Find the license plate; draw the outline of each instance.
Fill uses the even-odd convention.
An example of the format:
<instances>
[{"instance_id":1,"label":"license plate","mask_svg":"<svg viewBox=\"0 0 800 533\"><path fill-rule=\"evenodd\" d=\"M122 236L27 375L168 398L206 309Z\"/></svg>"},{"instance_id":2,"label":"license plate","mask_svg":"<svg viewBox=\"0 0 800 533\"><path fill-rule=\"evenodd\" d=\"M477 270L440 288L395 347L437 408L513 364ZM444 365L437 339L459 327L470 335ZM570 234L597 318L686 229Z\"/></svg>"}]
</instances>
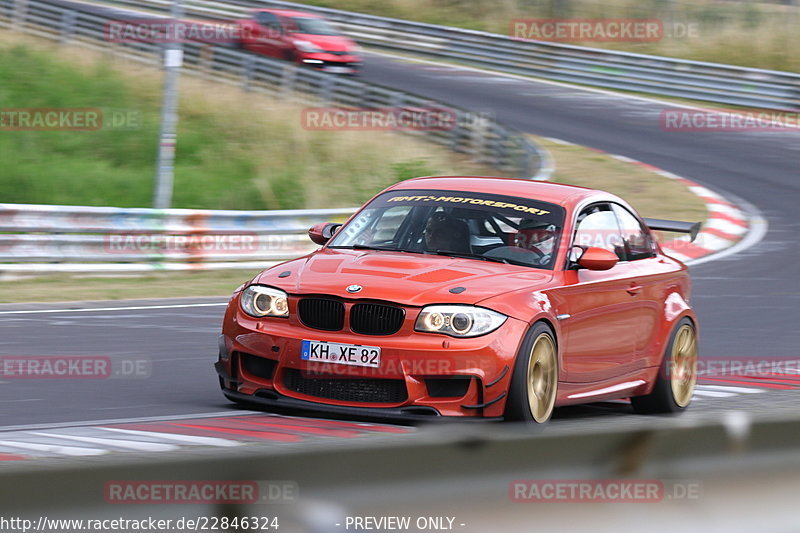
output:
<instances>
[{"instance_id":1,"label":"license plate","mask_svg":"<svg viewBox=\"0 0 800 533\"><path fill-rule=\"evenodd\" d=\"M302 344L301 359L309 361L322 362L376 368L380 368L380 356L381 348L379 347L334 343L308 340L303 340Z\"/></svg>"},{"instance_id":2,"label":"license plate","mask_svg":"<svg viewBox=\"0 0 800 533\"><path fill-rule=\"evenodd\" d=\"M338 66L329 66L325 68L325 71L332 73L348 73L352 71L352 69L348 67Z\"/></svg>"}]
</instances>

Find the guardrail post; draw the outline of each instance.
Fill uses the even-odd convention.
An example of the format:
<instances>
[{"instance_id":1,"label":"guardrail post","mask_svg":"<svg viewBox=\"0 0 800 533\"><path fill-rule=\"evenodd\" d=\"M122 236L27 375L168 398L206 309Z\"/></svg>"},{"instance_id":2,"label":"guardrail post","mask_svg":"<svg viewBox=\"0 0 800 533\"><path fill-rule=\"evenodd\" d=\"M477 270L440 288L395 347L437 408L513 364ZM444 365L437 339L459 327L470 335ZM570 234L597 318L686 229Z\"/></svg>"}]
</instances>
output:
<instances>
[{"instance_id":1,"label":"guardrail post","mask_svg":"<svg viewBox=\"0 0 800 533\"><path fill-rule=\"evenodd\" d=\"M395 110L399 110L403 108L405 104L406 96L404 93L398 92L393 92L389 98L390 106L394 108Z\"/></svg>"},{"instance_id":2,"label":"guardrail post","mask_svg":"<svg viewBox=\"0 0 800 533\"><path fill-rule=\"evenodd\" d=\"M537 149L532 149L524 144L521 144L520 149L518 167L519 177L540 179L539 174L542 169L543 162L541 153Z\"/></svg>"},{"instance_id":3,"label":"guardrail post","mask_svg":"<svg viewBox=\"0 0 800 533\"><path fill-rule=\"evenodd\" d=\"M335 85L337 80L334 76L326 75L323 80L318 89L317 95L322 101L326 105L330 105L333 101L333 96Z\"/></svg>"},{"instance_id":4,"label":"guardrail post","mask_svg":"<svg viewBox=\"0 0 800 533\"><path fill-rule=\"evenodd\" d=\"M0 10L0 27L11 27L15 6L14 0L8 0L6 4Z\"/></svg>"},{"instance_id":5,"label":"guardrail post","mask_svg":"<svg viewBox=\"0 0 800 533\"><path fill-rule=\"evenodd\" d=\"M214 59L215 59L214 51L214 47L209 45L201 45L198 52L198 71L205 77L210 77L211 72Z\"/></svg>"},{"instance_id":6,"label":"guardrail post","mask_svg":"<svg viewBox=\"0 0 800 533\"><path fill-rule=\"evenodd\" d=\"M510 140L509 132L505 128L497 127L497 123L493 123L498 134L497 140L494 145L495 149L495 158L498 167L507 169L513 166L510 162L508 156L508 143Z\"/></svg>"},{"instance_id":7,"label":"guardrail post","mask_svg":"<svg viewBox=\"0 0 800 533\"><path fill-rule=\"evenodd\" d=\"M75 31L75 27L79 14L77 11L68 10L70 11L64 11L62 15L62 26L59 41L63 44L69 42Z\"/></svg>"},{"instance_id":8,"label":"guardrail post","mask_svg":"<svg viewBox=\"0 0 800 533\"><path fill-rule=\"evenodd\" d=\"M488 143L488 139L486 133L486 120L482 118L478 120L471 119L469 127L470 129L470 134L471 146L473 154L473 160L477 162L483 162L485 159L484 151L486 150Z\"/></svg>"},{"instance_id":9,"label":"guardrail post","mask_svg":"<svg viewBox=\"0 0 800 533\"><path fill-rule=\"evenodd\" d=\"M292 64L288 64L282 69L281 86L280 94L284 98L290 98L295 86L298 66Z\"/></svg>"},{"instance_id":10,"label":"guardrail post","mask_svg":"<svg viewBox=\"0 0 800 533\"><path fill-rule=\"evenodd\" d=\"M14 26L20 26L24 24L27 13L27 8L28 0L12 0L12 21Z\"/></svg>"},{"instance_id":11,"label":"guardrail post","mask_svg":"<svg viewBox=\"0 0 800 533\"><path fill-rule=\"evenodd\" d=\"M359 90L356 96L356 102L362 103L362 107L368 107L368 105L363 105L366 101L369 86L365 83L361 83L359 86Z\"/></svg>"},{"instance_id":12,"label":"guardrail post","mask_svg":"<svg viewBox=\"0 0 800 533\"><path fill-rule=\"evenodd\" d=\"M500 167L500 162L498 145L499 139L495 134L495 125L491 120L485 123L483 132L485 151L487 160L491 166Z\"/></svg>"},{"instance_id":13,"label":"guardrail post","mask_svg":"<svg viewBox=\"0 0 800 533\"><path fill-rule=\"evenodd\" d=\"M461 146L465 133L464 123L466 119L467 114L459 110L455 110L455 122L450 134L450 138L449 147L451 151L458 152L465 152L464 148Z\"/></svg>"},{"instance_id":14,"label":"guardrail post","mask_svg":"<svg viewBox=\"0 0 800 533\"><path fill-rule=\"evenodd\" d=\"M243 78L241 88L245 91L251 91L251 85L253 74L254 62L254 56L250 54L242 54L242 76Z\"/></svg>"},{"instance_id":15,"label":"guardrail post","mask_svg":"<svg viewBox=\"0 0 800 533\"><path fill-rule=\"evenodd\" d=\"M172 202L174 183L174 166L177 138L178 104L179 95L178 86L184 51L181 42L167 42L163 52L163 63L164 77L158 150L153 197L153 203L155 208L165 209L170 207ZM173 0L170 13L173 25L183 17L182 4L182 0Z\"/></svg>"}]
</instances>

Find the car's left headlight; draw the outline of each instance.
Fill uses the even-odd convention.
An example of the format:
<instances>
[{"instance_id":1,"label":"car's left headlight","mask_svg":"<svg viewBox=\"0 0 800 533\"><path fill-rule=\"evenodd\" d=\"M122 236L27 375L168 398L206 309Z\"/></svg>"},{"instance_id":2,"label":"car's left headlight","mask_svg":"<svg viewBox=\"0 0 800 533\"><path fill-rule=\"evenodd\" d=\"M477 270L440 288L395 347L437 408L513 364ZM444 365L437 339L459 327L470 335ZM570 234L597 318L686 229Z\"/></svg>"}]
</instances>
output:
<instances>
[{"instance_id":1,"label":"car's left headlight","mask_svg":"<svg viewBox=\"0 0 800 533\"><path fill-rule=\"evenodd\" d=\"M507 316L488 309L465 305L431 305L422 309L416 321L415 331L439 333L457 337L474 337L489 333L500 327L506 321Z\"/></svg>"},{"instance_id":2,"label":"car's left headlight","mask_svg":"<svg viewBox=\"0 0 800 533\"><path fill-rule=\"evenodd\" d=\"M258 318L270 316L275 317L288 317L288 296L284 291L269 287L258 285L252 285L243 290L241 297L241 308L249 315Z\"/></svg>"}]
</instances>

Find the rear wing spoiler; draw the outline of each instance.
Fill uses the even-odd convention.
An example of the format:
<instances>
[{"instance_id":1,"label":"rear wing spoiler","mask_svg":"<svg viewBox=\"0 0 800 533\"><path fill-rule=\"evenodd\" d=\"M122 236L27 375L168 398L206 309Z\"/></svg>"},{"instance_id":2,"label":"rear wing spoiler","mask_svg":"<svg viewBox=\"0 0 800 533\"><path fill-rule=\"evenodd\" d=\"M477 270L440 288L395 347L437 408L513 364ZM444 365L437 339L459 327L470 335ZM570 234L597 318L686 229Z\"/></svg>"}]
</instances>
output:
<instances>
[{"instance_id":1,"label":"rear wing spoiler","mask_svg":"<svg viewBox=\"0 0 800 533\"><path fill-rule=\"evenodd\" d=\"M690 234L691 241L694 241L701 227L701 223L699 222L694 223L690 222L677 221L648 218L643 218L644 222L650 229L655 230L674 232L686 233Z\"/></svg>"}]
</instances>

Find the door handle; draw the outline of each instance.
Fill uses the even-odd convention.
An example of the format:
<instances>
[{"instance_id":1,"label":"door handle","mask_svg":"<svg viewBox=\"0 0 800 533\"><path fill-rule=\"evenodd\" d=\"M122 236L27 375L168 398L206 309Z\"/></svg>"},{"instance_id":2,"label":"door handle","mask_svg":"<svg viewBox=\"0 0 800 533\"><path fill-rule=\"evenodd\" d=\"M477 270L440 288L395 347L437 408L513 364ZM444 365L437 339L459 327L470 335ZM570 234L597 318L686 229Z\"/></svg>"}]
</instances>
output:
<instances>
[{"instance_id":1,"label":"door handle","mask_svg":"<svg viewBox=\"0 0 800 533\"><path fill-rule=\"evenodd\" d=\"M631 296L635 296L638 295L642 288L641 286L635 284L631 284L626 290Z\"/></svg>"}]
</instances>

